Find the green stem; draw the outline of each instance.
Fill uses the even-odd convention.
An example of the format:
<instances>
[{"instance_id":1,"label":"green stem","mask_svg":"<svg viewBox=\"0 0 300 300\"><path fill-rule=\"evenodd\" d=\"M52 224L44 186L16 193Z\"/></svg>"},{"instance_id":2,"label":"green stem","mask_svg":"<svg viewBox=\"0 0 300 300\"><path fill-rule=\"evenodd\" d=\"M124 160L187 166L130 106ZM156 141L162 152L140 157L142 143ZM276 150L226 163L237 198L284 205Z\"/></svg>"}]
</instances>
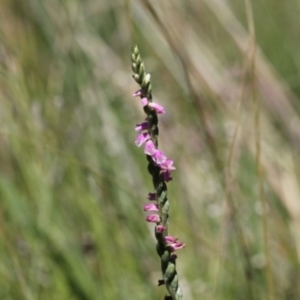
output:
<instances>
[{"instance_id":1,"label":"green stem","mask_svg":"<svg viewBox=\"0 0 300 300\"><path fill-rule=\"evenodd\" d=\"M160 167L155 164L152 159L151 156L147 155L148 165L148 171L151 175L157 198L159 209L160 222L156 224L155 231L155 236L157 240L156 250L161 260L161 267L163 278L164 279L159 281L159 285L164 283L170 295L165 297L166 300L182 300L183 298L182 292L179 283L176 268L176 255L172 254L172 249L165 243L165 237L168 233L169 205L167 186L161 173L160 172ZM150 80L150 74L147 74L137 46L133 44L131 56L133 75L134 80L140 85L141 98L146 97L150 103L152 101L152 86ZM158 134L159 134L157 113L147 105L143 108L147 116L149 128L150 137L156 148L158 147ZM162 225L166 228L162 232L157 230L157 226Z\"/></svg>"}]
</instances>

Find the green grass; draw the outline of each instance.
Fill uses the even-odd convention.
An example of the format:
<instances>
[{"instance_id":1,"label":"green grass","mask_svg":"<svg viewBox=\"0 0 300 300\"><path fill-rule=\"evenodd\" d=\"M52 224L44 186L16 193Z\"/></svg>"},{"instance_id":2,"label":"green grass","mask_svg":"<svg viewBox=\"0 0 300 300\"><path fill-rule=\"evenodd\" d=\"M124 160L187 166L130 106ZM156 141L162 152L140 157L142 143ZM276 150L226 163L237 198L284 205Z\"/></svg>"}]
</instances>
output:
<instances>
[{"instance_id":1,"label":"green grass","mask_svg":"<svg viewBox=\"0 0 300 300\"><path fill-rule=\"evenodd\" d=\"M114 1L2 0L0 4L0 219L0 298L4 300L33 299L163 299L165 289L156 285L161 275L152 227L146 224L142 207L152 186L143 151L134 146L134 126L145 117L139 102L130 95L139 88L131 77L130 50L133 41L140 47L147 71L152 75L154 99L166 108L167 114L160 117L160 148L175 161L177 169L169 186L170 210L170 232L187 244L178 254L177 266L185 299L226 300L299 299L300 295L300 233L299 105L300 89L299 22L300 2L295 0L285 1L270 0L240 1L195 0L181 1ZM255 31L250 29L254 21Z\"/></svg>"}]
</instances>

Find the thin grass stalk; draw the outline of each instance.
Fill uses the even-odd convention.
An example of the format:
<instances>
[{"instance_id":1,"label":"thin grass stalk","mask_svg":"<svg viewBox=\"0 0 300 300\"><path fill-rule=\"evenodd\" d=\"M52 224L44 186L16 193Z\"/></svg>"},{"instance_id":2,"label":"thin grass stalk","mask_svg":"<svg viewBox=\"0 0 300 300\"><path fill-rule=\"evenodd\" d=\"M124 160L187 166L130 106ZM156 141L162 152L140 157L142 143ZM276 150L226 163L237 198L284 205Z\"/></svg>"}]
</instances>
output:
<instances>
[{"instance_id":1,"label":"thin grass stalk","mask_svg":"<svg viewBox=\"0 0 300 300\"><path fill-rule=\"evenodd\" d=\"M266 258L266 277L268 285L268 300L275 300L274 283L273 276L271 266L271 261L269 245L268 223L267 220L267 206L263 184L263 172L261 164L261 148L260 117L260 107L258 98L256 94L256 51L256 38L254 20L251 0L245 0L245 6L249 31L251 39L251 66L250 70L251 74L252 95L251 96L253 101L254 107L255 138L256 158L257 177L258 183L259 195L259 199L263 210L262 221L262 227L264 243L264 250Z\"/></svg>"}]
</instances>

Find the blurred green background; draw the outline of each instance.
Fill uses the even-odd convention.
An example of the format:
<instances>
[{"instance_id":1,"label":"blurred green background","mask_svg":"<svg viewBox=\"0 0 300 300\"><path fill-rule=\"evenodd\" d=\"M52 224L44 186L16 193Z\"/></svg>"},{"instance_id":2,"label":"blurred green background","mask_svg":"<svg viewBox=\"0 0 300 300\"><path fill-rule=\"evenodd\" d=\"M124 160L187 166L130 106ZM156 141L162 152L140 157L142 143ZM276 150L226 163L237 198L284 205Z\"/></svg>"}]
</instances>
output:
<instances>
[{"instance_id":1,"label":"blurred green background","mask_svg":"<svg viewBox=\"0 0 300 300\"><path fill-rule=\"evenodd\" d=\"M132 41L138 44L147 70L152 76L154 100L165 107L167 114L160 116L160 149L175 161L176 170L173 181L169 183L170 213L170 233L186 243L186 247L178 252L177 267L185 299L223 300L228 299L300 299L300 192L299 188L300 172L300 53L300 1L254 0L165 0L127 0L0 0L0 241L0 300L63 299L163 299L165 288L156 286L161 276L152 225L146 224L142 209L152 185L143 151L134 145L135 135L134 126L145 118L139 101L131 96L138 88L131 76L130 51Z\"/></svg>"}]
</instances>

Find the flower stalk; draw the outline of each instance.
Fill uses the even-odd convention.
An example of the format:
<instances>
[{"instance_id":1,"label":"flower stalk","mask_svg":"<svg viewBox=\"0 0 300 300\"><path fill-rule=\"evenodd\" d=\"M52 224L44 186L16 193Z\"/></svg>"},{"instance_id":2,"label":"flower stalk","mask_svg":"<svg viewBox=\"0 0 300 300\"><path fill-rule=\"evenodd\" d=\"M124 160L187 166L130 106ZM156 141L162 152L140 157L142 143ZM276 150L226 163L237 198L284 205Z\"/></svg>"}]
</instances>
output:
<instances>
[{"instance_id":1,"label":"flower stalk","mask_svg":"<svg viewBox=\"0 0 300 300\"><path fill-rule=\"evenodd\" d=\"M151 214L146 217L146 221L155 223L155 235L157 242L156 249L161 261L161 267L163 278L158 281L158 285L165 285L170 295L164 297L165 300L179 300L183 299L182 292L179 283L176 267L176 260L177 256L173 252L186 246L173 237L168 234L169 208L168 192L166 183L172 180L171 173L175 168L173 165L173 160L169 159L162 151L158 150L158 137L159 133L158 122L158 114L164 114L165 110L161 105L152 101L152 91L151 78L150 74L146 72L137 46L133 44L131 55L133 78L139 84L140 89L132 95L135 97L140 97L143 108L146 115L145 121L136 125L135 129L138 133L135 143L139 147L145 144L144 152L146 155L148 163L148 171L152 177L153 184L155 191L148 194L148 198L152 203L144 205L144 211L153 212L157 212L157 214Z\"/></svg>"}]
</instances>

